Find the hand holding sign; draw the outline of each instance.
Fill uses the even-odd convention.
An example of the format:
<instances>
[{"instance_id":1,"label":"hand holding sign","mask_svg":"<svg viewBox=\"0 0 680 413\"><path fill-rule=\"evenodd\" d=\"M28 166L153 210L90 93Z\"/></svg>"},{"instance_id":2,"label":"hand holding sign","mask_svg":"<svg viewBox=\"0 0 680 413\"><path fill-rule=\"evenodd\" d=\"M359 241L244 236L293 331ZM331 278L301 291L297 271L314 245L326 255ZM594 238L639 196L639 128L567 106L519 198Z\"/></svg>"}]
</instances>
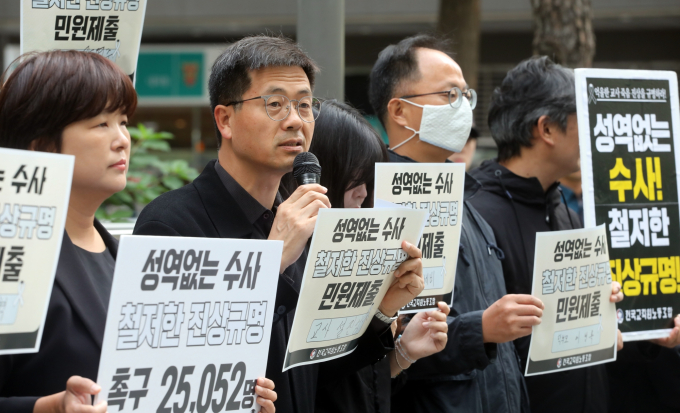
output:
<instances>
[{"instance_id":1,"label":"hand holding sign","mask_svg":"<svg viewBox=\"0 0 680 413\"><path fill-rule=\"evenodd\" d=\"M269 379L265 378L257 378L257 384L255 387L255 393L259 396L256 401L261 407L261 413L275 413L275 408L274 403L277 399L277 393L274 391L275 385L273 381Z\"/></svg>"},{"instance_id":2,"label":"hand holding sign","mask_svg":"<svg viewBox=\"0 0 680 413\"><path fill-rule=\"evenodd\" d=\"M612 281L612 293L610 297L610 302L615 303L622 301L624 297L621 286L617 281ZM617 329L617 351L623 350L623 339L621 331Z\"/></svg>"},{"instance_id":3,"label":"hand holding sign","mask_svg":"<svg viewBox=\"0 0 680 413\"><path fill-rule=\"evenodd\" d=\"M405 241L402 241L402 249L408 254L410 258L402 263L394 273L396 279L386 293L378 309L388 317L394 316L398 310L407 304L422 292L424 287L422 262L421 257L421 251L416 246Z\"/></svg>"},{"instance_id":4,"label":"hand holding sign","mask_svg":"<svg viewBox=\"0 0 680 413\"><path fill-rule=\"evenodd\" d=\"M619 302L623 300L624 296L621 290L621 286L617 281L613 281L612 284L612 293L610 297L610 302L615 303Z\"/></svg>"},{"instance_id":5,"label":"hand holding sign","mask_svg":"<svg viewBox=\"0 0 680 413\"><path fill-rule=\"evenodd\" d=\"M532 334L532 326L540 325L544 307L542 302L537 298L530 295L506 295L494 303L484 311L482 318L483 342L502 343Z\"/></svg>"},{"instance_id":6,"label":"hand holding sign","mask_svg":"<svg viewBox=\"0 0 680 413\"><path fill-rule=\"evenodd\" d=\"M93 406L91 404L91 395L96 395L101 391L101 387L89 379L78 376L73 376L66 382L66 391L38 399L35 404L33 412L36 413L50 412L67 413L105 413L107 410L107 403L103 401Z\"/></svg>"},{"instance_id":7,"label":"hand holding sign","mask_svg":"<svg viewBox=\"0 0 680 413\"><path fill-rule=\"evenodd\" d=\"M651 342L664 347L669 348L673 348L680 345L680 315L677 315L674 319L674 327L668 337L663 338L659 339L650 340Z\"/></svg>"},{"instance_id":8,"label":"hand holding sign","mask_svg":"<svg viewBox=\"0 0 680 413\"><path fill-rule=\"evenodd\" d=\"M533 327L525 376L537 375L590 366L615 360L617 348L621 348L617 340L617 319L615 302L622 300L619 283L613 280L607 246L606 229L603 225L595 228L545 232L537 232L532 294L544 303L542 322Z\"/></svg>"},{"instance_id":9,"label":"hand holding sign","mask_svg":"<svg viewBox=\"0 0 680 413\"><path fill-rule=\"evenodd\" d=\"M317 363L347 355L357 349L359 339L365 332L379 308L386 315L393 315L405 304L422 291L424 283L420 249L415 245L420 237L426 217L425 211L402 208L368 209L324 209L319 209L313 238L309 252L283 369L286 370L299 365Z\"/></svg>"},{"instance_id":10,"label":"hand holding sign","mask_svg":"<svg viewBox=\"0 0 680 413\"><path fill-rule=\"evenodd\" d=\"M542 313L544 306L540 300L532 296L524 295L507 295L495 303L484 312L483 319L484 341L500 343L513 340L530 334L532 326L540 324ZM615 281L612 284L612 292L609 301L613 303L619 302L623 300L620 284Z\"/></svg>"}]
</instances>

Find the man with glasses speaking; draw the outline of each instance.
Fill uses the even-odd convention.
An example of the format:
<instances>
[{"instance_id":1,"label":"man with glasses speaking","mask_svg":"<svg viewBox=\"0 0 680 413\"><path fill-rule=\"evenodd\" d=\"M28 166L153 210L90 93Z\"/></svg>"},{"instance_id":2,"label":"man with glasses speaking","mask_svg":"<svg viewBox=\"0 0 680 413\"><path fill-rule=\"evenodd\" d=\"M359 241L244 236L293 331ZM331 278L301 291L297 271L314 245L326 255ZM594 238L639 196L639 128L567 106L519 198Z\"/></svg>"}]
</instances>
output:
<instances>
[{"instance_id":1,"label":"man with glasses speaking","mask_svg":"<svg viewBox=\"0 0 680 413\"><path fill-rule=\"evenodd\" d=\"M382 318L375 317L353 353L342 358L318 364L300 366L285 372L281 371L301 285L306 258L306 244L313 231L319 209L331 207L324 187L316 184L302 185L284 201L278 191L281 177L292 170L294 157L310 147L316 117L322 109L320 100L312 96L316 65L293 41L279 37L255 36L242 39L228 47L213 65L209 83L209 90L217 137L218 159L210 162L194 182L157 198L142 211L135 227L134 234L174 236L280 240L284 242L267 367L267 377L276 385L276 395L267 393L269 401L278 398L275 405L279 412L313 413L317 381L335 379L341 375L377 361L394 347L390 318L414 297L404 298L397 287L389 289L380 305ZM400 284L417 285L422 289L422 264L419 258L410 258L400 266ZM421 257L418 247L408 244L404 250L412 257ZM261 401L267 405L267 413L273 408L267 399Z\"/></svg>"},{"instance_id":2,"label":"man with glasses speaking","mask_svg":"<svg viewBox=\"0 0 680 413\"><path fill-rule=\"evenodd\" d=\"M467 200L480 188L479 183L468 174L465 181L465 202L463 208L462 226L451 315L447 320L449 327L447 345L443 351L421 360L406 371L407 379L404 389L392 397L392 412L529 412L528 399L513 340L531 334L532 326L540 323L543 305L538 299L529 295L507 295L501 263L503 252L497 247L492 229ZM420 162L441 163L454 153L462 150L470 134L472 123L472 111L476 104L476 93L467 86L461 69L452 58L446 42L428 35L418 35L389 46L380 53L370 77L369 98L388 135L390 146L389 153L391 162Z\"/></svg>"}]
</instances>

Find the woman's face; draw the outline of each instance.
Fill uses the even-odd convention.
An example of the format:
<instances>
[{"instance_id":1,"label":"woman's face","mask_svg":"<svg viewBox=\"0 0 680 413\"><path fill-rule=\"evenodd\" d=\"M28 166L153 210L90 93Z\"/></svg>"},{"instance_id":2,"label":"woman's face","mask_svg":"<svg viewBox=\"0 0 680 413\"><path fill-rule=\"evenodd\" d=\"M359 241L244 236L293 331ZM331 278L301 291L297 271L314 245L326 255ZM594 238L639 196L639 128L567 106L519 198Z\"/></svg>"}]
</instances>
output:
<instances>
[{"instance_id":1,"label":"woman's face","mask_svg":"<svg viewBox=\"0 0 680 413\"><path fill-rule=\"evenodd\" d=\"M73 189L83 189L108 196L124 189L126 185L126 173L129 165L130 149L131 144L130 135L127 129L127 116L121 110L112 113L104 112L94 117L72 123L65 128L62 135L62 153L76 156L73 177Z\"/></svg>"},{"instance_id":2,"label":"woman's face","mask_svg":"<svg viewBox=\"0 0 680 413\"><path fill-rule=\"evenodd\" d=\"M361 206L367 196L367 192L366 185L362 183L362 184L346 191L344 195L344 208L361 208Z\"/></svg>"}]
</instances>

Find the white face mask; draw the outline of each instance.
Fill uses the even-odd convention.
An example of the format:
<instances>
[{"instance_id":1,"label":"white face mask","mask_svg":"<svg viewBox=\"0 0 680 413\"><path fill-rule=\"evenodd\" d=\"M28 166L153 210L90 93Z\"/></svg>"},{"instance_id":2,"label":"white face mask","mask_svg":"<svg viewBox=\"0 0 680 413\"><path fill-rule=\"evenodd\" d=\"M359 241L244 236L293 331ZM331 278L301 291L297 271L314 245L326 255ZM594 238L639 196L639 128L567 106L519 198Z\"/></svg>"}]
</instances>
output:
<instances>
[{"instance_id":1,"label":"white face mask","mask_svg":"<svg viewBox=\"0 0 680 413\"><path fill-rule=\"evenodd\" d=\"M462 98L461 105L457 108L453 108L449 104L441 105L420 105L404 99L399 99L416 106L423 108L420 131L414 129L407 126L404 127L414 132L412 136L399 144L391 148L393 150L411 140L417 134L420 140L435 146L440 147L448 151L457 152L461 152L469 137L472 125L472 111L469 102L466 98Z\"/></svg>"}]
</instances>

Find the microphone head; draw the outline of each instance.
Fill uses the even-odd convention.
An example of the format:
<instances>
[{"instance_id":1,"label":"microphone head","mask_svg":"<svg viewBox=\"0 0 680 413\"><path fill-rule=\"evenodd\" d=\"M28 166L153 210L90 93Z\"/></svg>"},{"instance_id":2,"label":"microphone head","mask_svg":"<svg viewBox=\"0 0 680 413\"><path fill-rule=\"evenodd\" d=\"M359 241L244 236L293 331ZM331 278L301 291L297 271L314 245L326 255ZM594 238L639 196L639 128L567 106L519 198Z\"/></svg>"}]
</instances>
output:
<instances>
[{"instance_id":1,"label":"microphone head","mask_svg":"<svg viewBox=\"0 0 680 413\"><path fill-rule=\"evenodd\" d=\"M295 178L297 178L304 174L312 174L321 175L321 167L316 156L310 152L302 152L295 157L293 167L293 174Z\"/></svg>"}]
</instances>

